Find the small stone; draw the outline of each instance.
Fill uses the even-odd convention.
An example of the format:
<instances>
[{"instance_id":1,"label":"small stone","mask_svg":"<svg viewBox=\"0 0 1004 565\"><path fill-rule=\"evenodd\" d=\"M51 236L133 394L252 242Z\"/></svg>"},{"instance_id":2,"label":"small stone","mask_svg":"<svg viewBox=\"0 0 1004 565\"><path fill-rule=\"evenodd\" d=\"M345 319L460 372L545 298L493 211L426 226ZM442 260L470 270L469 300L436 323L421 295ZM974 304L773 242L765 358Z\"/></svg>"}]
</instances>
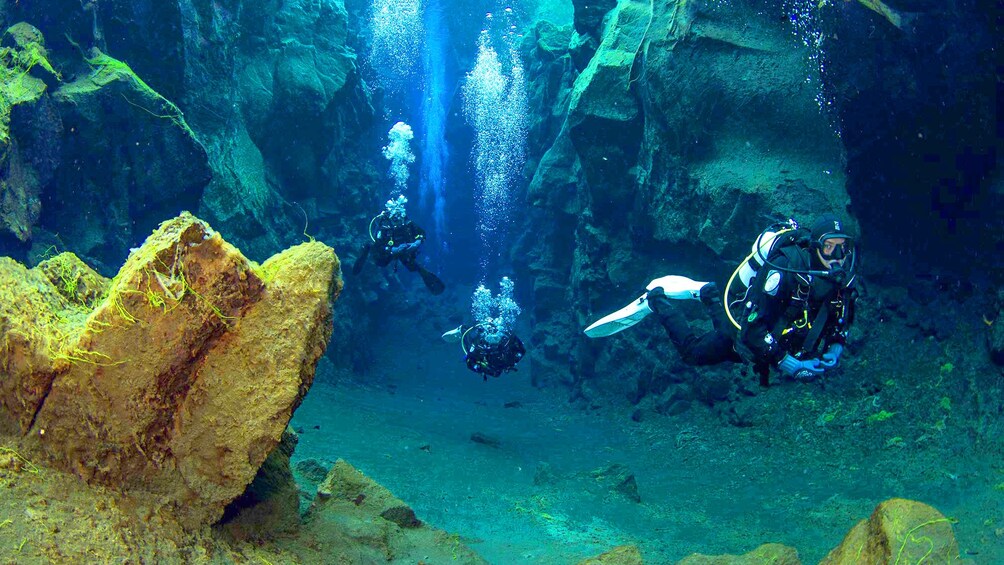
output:
<instances>
[{"instance_id":1,"label":"small stone","mask_svg":"<svg viewBox=\"0 0 1004 565\"><path fill-rule=\"evenodd\" d=\"M475 432L470 436L471 441L491 447L495 448L499 448L501 445L501 441L494 437L489 436L480 432Z\"/></svg>"},{"instance_id":2,"label":"small stone","mask_svg":"<svg viewBox=\"0 0 1004 565\"><path fill-rule=\"evenodd\" d=\"M422 522L418 520L412 509L406 506L395 506L383 511L381 517L398 525L403 528L417 528L422 526Z\"/></svg>"}]
</instances>

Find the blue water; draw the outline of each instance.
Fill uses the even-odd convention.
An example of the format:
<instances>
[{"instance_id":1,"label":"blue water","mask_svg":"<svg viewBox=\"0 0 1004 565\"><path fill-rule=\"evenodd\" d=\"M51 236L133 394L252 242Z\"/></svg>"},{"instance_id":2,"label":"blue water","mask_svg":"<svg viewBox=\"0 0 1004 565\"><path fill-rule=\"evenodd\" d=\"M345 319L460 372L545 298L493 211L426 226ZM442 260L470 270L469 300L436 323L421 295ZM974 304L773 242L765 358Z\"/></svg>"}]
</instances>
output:
<instances>
[{"instance_id":1,"label":"blue water","mask_svg":"<svg viewBox=\"0 0 1004 565\"><path fill-rule=\"evenodd\" d=\"M445 175L450 153L446 138L447 105L453 90L447 86L448 65L446 51L449 41L448 33L443 21L443 8L439 0L429 0L425 10L425 49L423 53L423 67L426 87L422 93L421 116L421 135L422 157L419 189L421 208L428 211L431 205L432 232L437 241L443 241L446 235L446 186Z\"/></svg>"}]
</instances>

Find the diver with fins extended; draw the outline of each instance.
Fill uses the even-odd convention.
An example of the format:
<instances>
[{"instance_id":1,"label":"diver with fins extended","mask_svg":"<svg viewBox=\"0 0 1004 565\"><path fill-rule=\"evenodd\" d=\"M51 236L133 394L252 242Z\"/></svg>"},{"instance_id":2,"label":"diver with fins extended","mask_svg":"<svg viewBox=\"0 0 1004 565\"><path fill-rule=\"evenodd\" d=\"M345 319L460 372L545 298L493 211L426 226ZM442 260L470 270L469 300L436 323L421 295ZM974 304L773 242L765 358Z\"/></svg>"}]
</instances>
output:
<instances>
[{"instance_id":1,"label":"diver with fins extended","mask_svg":"<svg viewBox=\"0 0 1004 565\"><path fill-rule=\"evenodd\" d=\"M420 247L425 240L425 231L407 218L405 210L407 199L403 194L394 199L388 200L385 204L385 209L370 221L368 232L371 242L365 245L353 265L352 272L357 276L362 270L368 257L372 254L375 263L382 268L397 260L409 271L418 273L426 286L433 295L440 295L445 289L445 285L435 274L429 271L417 262L417 255Z\"/></svg>"},{"instance_id":2,"label":"diver with fins extended","mask_svg":"<svg viewBox=\"0 0 1004 565\"><path fill-rule=\"evenodd\" d=\"M736 268L722 293L715 283L701 282L675 275L658 278L649 283L644 294L625 307L598 320L585 329L586 335L593 338L610 336L634 325L654 312L684 361L693 365L711 365L726 362L751 362L764 387L768 384L770 367L777 367L785 377L805 381L814 380L837 366L846 342L847 331L853 320L857 256L854 237L834 214L823 214L808 230L792 220L767 227L754 242L750 255ZM706 306L714 328L702 336L695 335L683 314L673 307L671 299L698 299Z\"/></svg>"}]
</instances>

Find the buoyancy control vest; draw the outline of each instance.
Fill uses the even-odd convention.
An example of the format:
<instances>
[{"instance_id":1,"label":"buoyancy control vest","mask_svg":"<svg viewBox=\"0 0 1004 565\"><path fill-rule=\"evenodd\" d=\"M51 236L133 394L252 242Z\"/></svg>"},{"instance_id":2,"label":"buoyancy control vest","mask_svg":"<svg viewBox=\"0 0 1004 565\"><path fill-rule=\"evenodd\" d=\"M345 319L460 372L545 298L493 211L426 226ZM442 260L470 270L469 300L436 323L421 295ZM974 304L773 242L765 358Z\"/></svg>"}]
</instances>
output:
<instances>
[{"instance_id":1,"label":"buoyancy control vest","mask_svg":"<svg viewBox=\"0 0 1004 565\"><path fill-rule=\"evenodd\" d=\"M792 274L797 282L788 309L778 321L778 327L772 328L772 332L777 338L797 341L804 348L814 349L822 336L818 333L824 329L828 308L827 304L817 304L822 308L812 308L810 304L827 295L837 286L841 290L852 289L849 298L853 300L853 272L848 278L837 281L828 280L825 271L812 270L808 231L791 220L787 222L768 226L755 240L751 252L739 265L730 277L723 296L723 305L729 320L738 331L743 330L737 318L742 319L754 303L750 292L760 271L767 265L772 269ZM835 302L829 305L840 319L846 312L845 292L838 292ZM785 260L783 266L776 263L782 256Z\"/></svg>"},{"instance_id":2,"label":"buoyancy control vest","mask_svg":"<svg viewBox=\"0 0 1004 565\"><path fill-rule=\"evenodd\" d=\"M797 248L799 241L805 238L794 221L771 225L764 229L753 243L751 252L738 266L729 279L723 294L723 305L729 320L736 329L740 329L740 324L736 321L735 314L739 313L747 307L746 302L749 297L749 290L761 268L782 253L789 256L789 265L796 265L795 271L805 262ZM803 270L807 270L808 265L804 265Z\"/></svg>"}]
</instances>

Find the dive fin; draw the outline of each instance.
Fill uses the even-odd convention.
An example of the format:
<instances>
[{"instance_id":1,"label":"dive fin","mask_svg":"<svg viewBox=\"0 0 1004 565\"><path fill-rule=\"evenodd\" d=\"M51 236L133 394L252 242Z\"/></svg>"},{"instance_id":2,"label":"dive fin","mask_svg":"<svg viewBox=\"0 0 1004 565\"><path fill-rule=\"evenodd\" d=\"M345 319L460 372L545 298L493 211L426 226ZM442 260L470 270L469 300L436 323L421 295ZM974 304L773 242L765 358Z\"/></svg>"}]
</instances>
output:
<instances>
[{"instance_id":1,"label":"dive fin","mask_svg":"<svg viewBox=\"0 0 1004 565\"><path fill-rule=\"evenodd\" d=\"M352 271L353 275L357 275L361 273L367 259L371 247L368 243L362 249L359 256L353 264Z\"/></svg>"},{"instance_id":2,"label":"dive fin","mask_svg":"<svg viewBox=\"0 0 1004 565\"><path fill-rule=\"evenodd\" d=\"M459 342L462 337L463 325L457 327L442 334L441 338L445 341L451 343L455 343Z\"/></svg>"},{"instance_id":3,"label":"dive fin","mask_svg":"<svg viewBox=\"0 0 1004 565\"><path fill-rule=\"evenodd\" d=\"M591 338L606 337L624 330L638 323L652 312L648 304L647 293L642 295L626 306L598 320L585 329L584 333Z\"/></svg>"},{"instance_id":4,"label":"dive fin","mask_svg":"<svg viewBox=\"0 0 1004 565\"><path fill-rule=\"evenodd\" d=\"M438 295L443 293L445 289L445 284L434 274L421 266L418 266L418 271L425 285L433 295Z\"/></svg>"},{"instance_id":5,"label":"dive fin","mask_svg":"<svg viewBox=\"0 0 1004 565\"><path fill-rule=\"evenodd\" d=\"M590 338L605 337L617 333L635 325L653 311L648 304L647 292L625 307L596 321L584 330L585 334ZM700 299L700 289L708 283L696 281L686 277L674 275L670 275L652 280L645 288L649 291L658 287L662 288L668 298L675 299Z\"/></svg>"}]
</instances>

